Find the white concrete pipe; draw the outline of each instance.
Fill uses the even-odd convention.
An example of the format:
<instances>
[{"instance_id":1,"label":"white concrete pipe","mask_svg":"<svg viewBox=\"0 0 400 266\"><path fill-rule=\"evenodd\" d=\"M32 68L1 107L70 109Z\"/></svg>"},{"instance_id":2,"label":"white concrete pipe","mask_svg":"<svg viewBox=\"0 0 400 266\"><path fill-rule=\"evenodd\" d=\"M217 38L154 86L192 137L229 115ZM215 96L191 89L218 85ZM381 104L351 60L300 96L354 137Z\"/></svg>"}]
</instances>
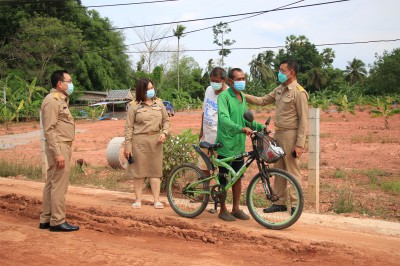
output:
<instances>
[{"instance_id":1,"label":"white concrete pipe","mask_svg":"<svg viewBox=\"0 0 400 266\"><path fill-rule=\"evenodd\" d=\"M107 147L107 161L110 166L115 169L118 168L127 169L127 161L125 157L123 156L123 152L124 148L123 143L126 139L123 137L114 137L109 143Z\"/></svg>"}]
</instances>

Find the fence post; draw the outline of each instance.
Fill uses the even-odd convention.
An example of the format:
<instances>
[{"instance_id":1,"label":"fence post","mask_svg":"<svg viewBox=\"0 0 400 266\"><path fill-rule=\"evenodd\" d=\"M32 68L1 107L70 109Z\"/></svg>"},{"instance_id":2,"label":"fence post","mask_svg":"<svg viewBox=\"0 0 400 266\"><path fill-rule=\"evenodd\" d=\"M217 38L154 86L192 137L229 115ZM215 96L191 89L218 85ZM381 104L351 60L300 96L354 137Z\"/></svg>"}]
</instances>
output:
<instances>
[{"instance_id":1,"label":"fence post","mask_svg":"<svg viewBox=\"0 0 400 266\"><path fill-rule=\"evenodd\" d=\"M309 111L309 131L308 152L309 156L308 165L308 200L318 214L319 211L319 163L320 147L319 143L320 139L320 108L311 108Z\"/></svg>"},{"instance_id":2,"label":"fence post","mask_svg":"<svg viewBox=\"0 0 400 266\"><path fill-rule=\"evenodd\" d=\"M48 164L46 155L45 150L45 138L43 125L42 120L42 113L43 112L39 111L40 123L40 130L41 148L41 164L42 176L42 180L45 181L47 180L47 174Z\"/></svg>"}]
</instances>

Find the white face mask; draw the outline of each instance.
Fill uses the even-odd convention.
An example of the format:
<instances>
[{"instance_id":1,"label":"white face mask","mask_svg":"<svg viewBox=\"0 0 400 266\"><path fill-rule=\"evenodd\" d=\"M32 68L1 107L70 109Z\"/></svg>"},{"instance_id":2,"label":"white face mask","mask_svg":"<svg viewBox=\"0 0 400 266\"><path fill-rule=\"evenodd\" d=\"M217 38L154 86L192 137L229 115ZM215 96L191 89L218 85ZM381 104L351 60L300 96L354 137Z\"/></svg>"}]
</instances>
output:
<instances>
[{"instance_id":1,"label":"white face mask","mask_svg":"<svg viewBox=\"0 0 400 266\"><path fill-rule=\"evenodd\" d=\"M222 83L210 82L211 87L216 91L221 89L222 87Z\"/></svg>"}]
</instances>

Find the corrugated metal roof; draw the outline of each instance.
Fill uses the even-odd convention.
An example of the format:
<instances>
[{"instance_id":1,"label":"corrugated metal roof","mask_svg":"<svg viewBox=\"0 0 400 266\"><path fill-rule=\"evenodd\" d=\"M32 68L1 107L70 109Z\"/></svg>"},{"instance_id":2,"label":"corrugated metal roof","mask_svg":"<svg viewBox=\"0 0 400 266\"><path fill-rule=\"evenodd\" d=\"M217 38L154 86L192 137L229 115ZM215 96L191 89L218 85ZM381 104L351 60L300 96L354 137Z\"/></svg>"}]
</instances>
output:
<instances>
[{"instance_id":1,"label":"corrugated metal roof","mask_svg":"<svg viewBox=\"0 0 400 266\"><path fill-rule=\"evenodd\" d=\"M107 95L106 100L125 100L127 99L132 100L133 98L133 96L130 90L128 89L126 90L110 90Z\"/></svg>"}]
</instances>

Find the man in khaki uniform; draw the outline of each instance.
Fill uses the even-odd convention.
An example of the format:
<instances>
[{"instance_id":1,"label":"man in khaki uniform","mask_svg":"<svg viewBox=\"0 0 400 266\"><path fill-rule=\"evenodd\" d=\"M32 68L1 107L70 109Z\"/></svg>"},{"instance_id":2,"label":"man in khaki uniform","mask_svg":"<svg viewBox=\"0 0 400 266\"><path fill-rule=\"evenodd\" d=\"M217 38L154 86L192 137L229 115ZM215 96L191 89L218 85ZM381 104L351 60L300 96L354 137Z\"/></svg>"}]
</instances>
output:
<instances>
[{"instance_id":1,"label":"man in khaki uniform","mask_svg":"<svg viewBox=\"0 0 400 266\"><path fill-rule=\"evenodd\" d=\"M283 61L280 66L278 77L281 84L270 93L262 97L257 97L246 94L246 100L252 104L264 106L276 102L276 111L274 123L276 131L274 137L277 141L278 145L282 147L286 154L281 160L275 163L275 167L285 170L301 181L301 175L299 163L306 143L306 131L308 115L308 94L303 87L298 84L296 77L299 67L296 61L288 59ZM286 200L286 180L276 177L274 187L274 191L280 199L269 208L263 210L267 213L287 211ZM294 194L290 194L293 203L297 200ZM293 213L294 209L292 206L291 210Z\"/></svg>"},{"instance_id":2,"label":"man in khaki uniform","mask_svg":"<svg viewBox=\"0 0 400 266\"><path fill-rule=\"evenodd\" d=\"M73 91L73 84L70 76L66 70L58 70L53 73L51 77L52 88L50 92L43 101L41 109L43 128L46 141L46 153L48 164L47 178L43 193L43 211L40 216L40 229L46 229L50 228L50 231L55 231L66 232L79 230L79 227L68 224L65 220L66 216L65 198L67 193L70 171L71 147L75 134L75 128L74 121L68 106L69 101L68 97Z\"/></svg>"}]
</instances>

